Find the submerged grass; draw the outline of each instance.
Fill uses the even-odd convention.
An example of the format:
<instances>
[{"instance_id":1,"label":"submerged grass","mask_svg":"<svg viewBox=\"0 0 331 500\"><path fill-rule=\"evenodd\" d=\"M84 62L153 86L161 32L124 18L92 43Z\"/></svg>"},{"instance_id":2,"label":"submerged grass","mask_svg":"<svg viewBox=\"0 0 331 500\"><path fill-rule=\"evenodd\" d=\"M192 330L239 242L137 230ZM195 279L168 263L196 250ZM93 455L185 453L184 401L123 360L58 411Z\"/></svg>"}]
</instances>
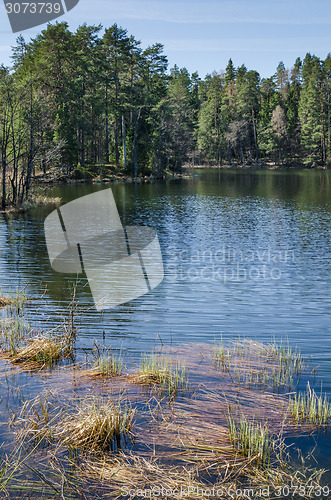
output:
<instances>
[{"instance_id":1,"label":"submerged grass","mask_svg":"<svg viewBox=\"0 0 331 500\"><path fill-rule=\"evenodd\" d=\"M169 357L160 356L152 355L143 355L141 362L141 370L137 378L138 383L149 385L160 390L162 393L166 393L169 397L173 398L179 394L183 394L188 388L188 383L187 379L186 366L180 364L177 360L174 364Z\"/></svg>"},{"instance_id":2,"label":"submerged grass","mask_svg":"<svg viewBox=\"0 0 331 500\"><path fill-rule=\"evenodd\" d=\"M229 498L226 487L296 484L318 484L323 471L308 472L300 476L282 459L284 443L279 436L284 426L288 432L294 432L290 421L308 423L315 428L328 425L331 413L329 401L308 388L306 395L274 394L294 383L304 369L302 356L287 345L261 344L247 340L239 340L228 347L222 343L213 349L205 345L196 345L178 355L179 349L160 354L142 355L140 370L121 376L123 368L122 355L97 348L89 370L64 370L72 385L62 382L57 395L48 393L32 401L21 399L21 409L14 414L11 423L19 442L23 442L27 453L34 449L39 458L44 457L43 469L29 462L28 466L40 479L38 498L51 498L52 494L64 497L109 498L119 496L123 487L152 489L156 486L173 489L191 486L190 499L201 498L201 490L211 487L225 487L219 498ZM2 319L0 336L1 348L10 360L25 367L38 368L51 365L72 354L76 335L74 301L66 323L52 332L36 334L25 321L21 313ZM60 472L58 482L50 480L55 470ZM13 478L8 467L7 481L5 489ZM138 384L152 388L155 392L141 390ZM194 392L190 390L189 377L191 382L197 382ZM91 379L79 377L79 373L93 375ZM23 478L25 464L19 465ZM26 482L23 488L33 487Z\"/></svg>"},{"instance_id":3,"label":"submerged grass","mask_svg":"<svg viewBox=\"0 0 331 500\"><path fill-rule=\"evenodd\" d=\"M240 387L245 387L263 390L270 389L277 392L285 390L292 390L298 385L300 378L305 366L302 356L298 350L293 350L288 343L278 345L274 342L266 345L251 341L247 339L234 341L231 347L225 348L222 338L220 343L215 345L213 358L216 367L227 373Z\"/></svg>"},{"instance_id":4,"label":"submerged grass","mask_svg":"<svg viewBox=\"0 0 331 500\"><path fill-rule=\"evenodd\" d=\"M82 478L99 480L101 484L105 485L111 498L121 498L131 492L131 498L152 498L157 497L172 500L178 496L175 492L181 492L183 497L198 500L210 498L226 499L237 498L250 499L256 491L255 498L280 498L280 491L291 491L291 497L294 490L304 492L305 498L316 498L315 493L320 492L327 496L326 490L319 486L324 470L310 470L303 467L296 471L283 465L271 468L263 468L254 466L251 460L229 461L223 464L218 461L217 454L210 460L204 460L193 465L189 462L183 467L176 466L163 462L156 456L145 457L130 453L123 453L110 459L104 458L89 458L80 465L80 473ZM212 496L213 489L217 496Z\"/></svg>"}]
</instances>

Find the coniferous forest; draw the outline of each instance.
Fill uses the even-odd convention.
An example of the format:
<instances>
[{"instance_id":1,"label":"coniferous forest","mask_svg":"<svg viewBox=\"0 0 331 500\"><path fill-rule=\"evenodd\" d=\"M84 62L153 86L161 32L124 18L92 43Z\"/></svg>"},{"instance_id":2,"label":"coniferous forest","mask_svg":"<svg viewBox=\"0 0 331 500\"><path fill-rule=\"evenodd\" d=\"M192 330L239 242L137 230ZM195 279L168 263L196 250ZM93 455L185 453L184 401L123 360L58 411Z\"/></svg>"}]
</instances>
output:
<instances>
[{"instance_id":1,"label":"coniferous forest","mask_svg":"<svg viewBox=\"0 0 331 500\"><path fill-rule=\"evenodd\" d=\"M303 60L297 58L292 68L288 70L281 61L272 76L262 79L257 71L241 66L236 68L230 59L224 72L207 75L204 79L176 66L169 70L162 44L157 43L143 50L137 40L115 24L101 33L101 27L82 25L73 34L64 22L49 26L28 43L20 36L13 50L13 68L0 67L0 150L2 193L2 207L20 204L28 195L34 179L50 172L57 178L98 176L108 168L134 176L151 174L161 178L168 171L179 172L185 163L198 165L328 167L331 163L331 124L330 119L331 53L323 60L308 53Z\"/></svg>"}]
</instances>

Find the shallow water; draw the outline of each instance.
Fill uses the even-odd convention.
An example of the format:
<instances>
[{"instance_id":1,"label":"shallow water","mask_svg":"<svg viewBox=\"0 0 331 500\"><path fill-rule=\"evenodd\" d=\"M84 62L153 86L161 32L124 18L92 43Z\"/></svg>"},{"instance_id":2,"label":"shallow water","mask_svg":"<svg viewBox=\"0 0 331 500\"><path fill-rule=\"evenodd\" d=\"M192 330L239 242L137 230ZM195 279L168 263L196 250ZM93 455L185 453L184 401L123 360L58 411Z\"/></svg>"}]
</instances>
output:
<instances>
[{"instance_id":1,"label":"shallow water","mask_svg":"<svg viewBox=\"0 0 331 500\"><path fill-rule=\"evenodd\" d=\"M47 329L66 314L72 288L77 281L77 296L81 306L77 342L78 354L82 357L92 349L95 341L121 350L134 362L143 352L152 350L155 345L200 342L211 344L222 335L225 341L240 335L266 342L274 338L277 342L288 338L290 345L299 347L305 359L310 359L313 366L318 366L318 379L331 397L330 291L331 287L331 171L253 171L195 170L193 178L173 180L164 183L67 185L48 189L47 195L61 197L64 203L89 193L111 187L124 226L148 225L158 232L165 268L165 279L155 290L124 305L100 313L96 311L84 276L63 275L51 270L46 248L43 225L50 208L36 209L24 214L1 216L0 223L0 287L5 295L11 289L26 287L26 294L36 298L42 295L47 284L46 301L37 300L28 306L30 321L33 327ZM43 381L27 374L26 391L35 394L42 389ZM331 466L323 440L317 450L319 466Z\"/></svg>"},{"instance_id":2,"label":"shallow water","mask_svg":"<svg viewBox=\"0 0 331 500\"><path fill-rule=\"evenodd\" d=\"M297 344L305 355L312 355L319 366L325 389L331 390L330 353L330 297L331 267L330 258L331 226L331 171L259 171L253 172L206 170L194 172L195 178L148 184L111 184L123 225L147 225L156 229L160 240L166 274L163 283L150 293L121 306L101 313L96 311L84 276L80 277L77 294L82 304L88 308L82 315L78 343L82 347L91 347L94 338L101 339L104 331L107 340L116 348L122 346L132 352L151 349L159 335L165 342L214 342L215 336L231 337L239 334L263 340L288 337L291 344ZM44 218L52 209L36 209L26 214L3 216L0 222L0 286L4 292L11 288L27 286L27 292L35 297L42 294L47 284L48 310L39 309L38 320L64 312L75 279L73 275L64 276L51 270L46 249L43 227ZM95 184L59 186L48 191L50 195L62 197L65 202L110 186Z\"/></svg>"}]
</instances>

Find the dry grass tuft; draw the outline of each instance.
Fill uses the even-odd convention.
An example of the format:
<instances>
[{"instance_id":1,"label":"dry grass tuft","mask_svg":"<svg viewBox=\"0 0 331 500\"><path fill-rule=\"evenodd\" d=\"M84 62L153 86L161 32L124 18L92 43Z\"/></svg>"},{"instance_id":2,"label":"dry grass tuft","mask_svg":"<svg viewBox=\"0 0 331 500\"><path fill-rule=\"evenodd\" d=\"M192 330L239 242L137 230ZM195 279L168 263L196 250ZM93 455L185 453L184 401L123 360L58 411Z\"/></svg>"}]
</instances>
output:
<instances>
[{"instance_id":1,"label":"dry grass tuft","mask_svg":"<svg viewBox=\"0 0 331 500\"><path fill-rule=\"evenodd\" d=\"M62 338L51 337L44 335L32 338L28 341L27 346L17 351L17 353L12 357L12 361L16 363L30 363L38 365L51 365L61 359L66 348L64 341Z\"/></svg>"},{"instance_id":2,"label":"dry grass tuft","mask_svg":"<svg viewBox=\"0 0 331 500\"><path fill-rule=\"evenodd\" d=\"M8 305L12 304L12 299L3 297L0 297L0 305L1 309L3 307L9 306Z\"/></svg>"},{"instance_id":3,"label":"dry grass tuft","mask_svg":"<svg viewBox=\"0 0 331 500\"><path fill-rule=\"evenodd\" d=\"M69 308L69 318L60 325L45 333L36 333L25 319L22 306L26 300L25 296L19 292L8 309L7 316L0 321L0 346L2 355L14 363L21 365L22 368L31 369L47 366L51 366L62 359L73 356L76 333L76 328L74 323L75 315L75 302L73 298Z\"/></svg>"},{"instance_id":4,"label":"dry grass tuft","mask_svg":"<svg viewBox=\"0 0 331 500\"><path fill-rule=\"evenodd\" d=\"M75 401L73 405L66 407L51 399L47 394L31 402L24 403L20 413L12 423L21 428L18 434L18 439L25 439L34 445L38 442L42 445L52 445L63 446L69 449L78 449L89 452L113 450L120 447L131 435L134 411L129 404L123 404L119 401L115 403L110 399L105 400L100 397L90 397Z\"/></svg>"},{"instance_id":5,"label":"dry grass tuft","mask_svg":"<svg viewBox=\"0 0 331 500\"><path fill-rule=\"evenodd\" d=\"M126 439L130 435L134 413L130 406L122 407L120 403L115 404L113 401L100 402L100 400L92 398L85 400L71 413L65 417L61 423L62 431L59 427L55 432L55 436L62 441L62 444L70 448L87 450L90 452L101 450L107 450L121 447L121 441Z\"/></svg>"},{"instance_id":6,"label":"dry grass tuft","mask_svg":"<svg viewBox=\"0 0 331 500\"><path fill-rule=\"evenodd\" d=\"M20 206L12 210L15 211L20 212L24 212L31 209L39 207L50 206L56 206L61 204L62 200L60 197L51 197L44 195L40 194L38 195L34 195L32 196L25 202Z\"/></svg>"}]
</instances>

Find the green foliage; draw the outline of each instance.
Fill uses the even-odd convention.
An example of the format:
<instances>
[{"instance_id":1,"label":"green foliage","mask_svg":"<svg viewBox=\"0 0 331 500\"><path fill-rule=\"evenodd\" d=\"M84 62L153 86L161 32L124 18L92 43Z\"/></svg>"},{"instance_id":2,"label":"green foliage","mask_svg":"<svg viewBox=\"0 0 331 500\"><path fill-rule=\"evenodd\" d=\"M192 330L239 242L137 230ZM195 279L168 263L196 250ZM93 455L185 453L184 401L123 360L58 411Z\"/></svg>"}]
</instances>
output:
<instances>
[{"instance_id":1,"label":"green foliage","mask_svg":"<svg viewBox=\"0 0 331 500\"><path fill-rule=\"evenodd\" d=\"M326 166L331 160L331 54L323 61L308 53L302 62L299 57L290 71L280 62L273 77L262 80L257 72L242 66L235 68L230 58L224 73L208 75L202 81L197 73L190 75L186 68L173 67L167 75L167 59L159 42L142 50L138 41L124 29L114 24L100 37L101 26L82 25L73 33L65 22L50 25L27 43L21 35L13 49L13 69L0 66L0 149L3 210L8 205L20 205L27 199L35 174L61 178L71 176L83 178L98 175L93 165L114 163L115 167L135 176L151 174L161 177L168 170L180 171L183 164L194 159L215 164L238 162L243 164L262 161L286 164L294 163L311 166Z\"/></svg>"}]
</instances>

